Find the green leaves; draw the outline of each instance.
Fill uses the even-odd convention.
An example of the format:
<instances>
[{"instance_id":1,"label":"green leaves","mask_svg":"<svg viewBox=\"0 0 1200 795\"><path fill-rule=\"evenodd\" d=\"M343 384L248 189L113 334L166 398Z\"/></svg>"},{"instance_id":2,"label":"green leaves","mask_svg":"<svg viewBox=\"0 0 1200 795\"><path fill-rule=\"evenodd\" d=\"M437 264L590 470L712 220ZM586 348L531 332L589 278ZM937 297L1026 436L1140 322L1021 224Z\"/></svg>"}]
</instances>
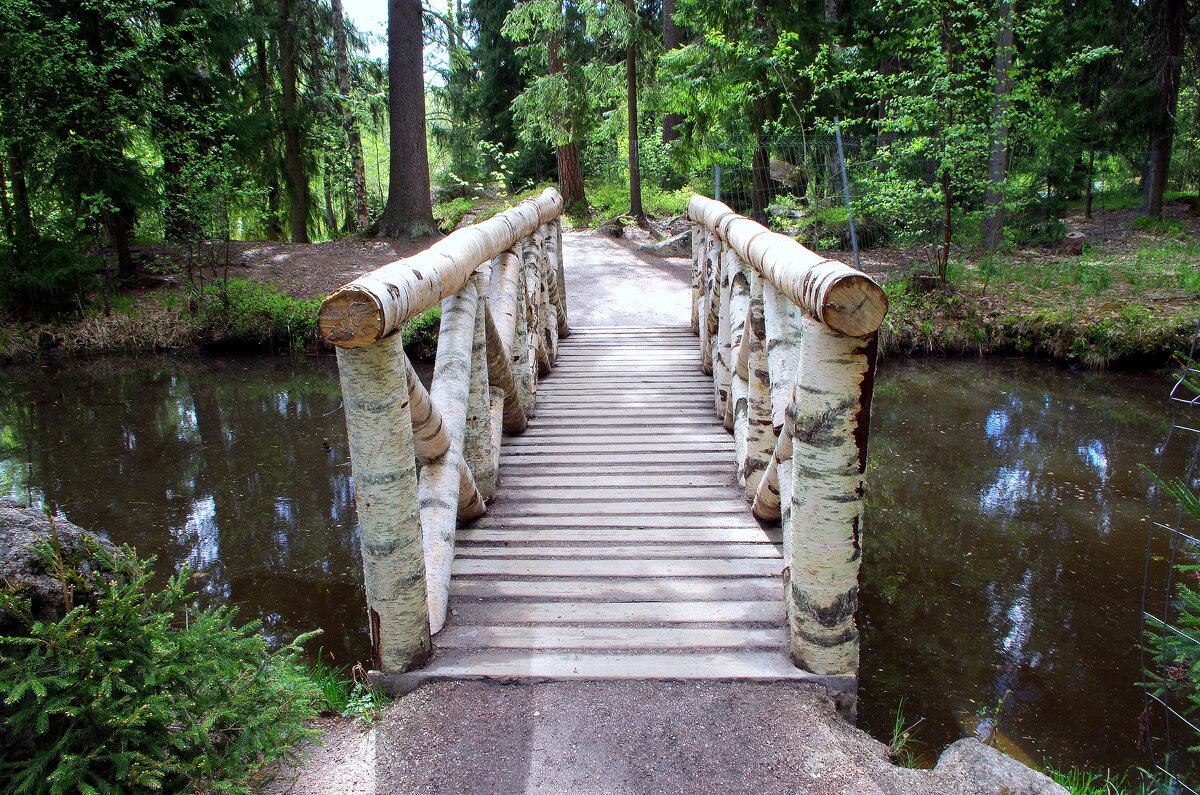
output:
<instances>
[{"instance_id":1,"label":"green leaves","mask_svg":"<svg viewBox=\"0 0 1200 795\"><path fill-rule=\"evenodd\" d=\"M176 791L195 784L226 792L249 792L263 762L288 757L289 746L312 733L303 723L313 716L317 690L296 657L308 634L283 649L271 652L254 623L237 627L233 611L223 607L194 613L185 587L188 571L174 576L160 592L149 591L150 570L126 549L115 557L93 543L89 549L107 573L96 594L52 624L33 621L28 602L9 590L0 591L0 609L21 618L29 630L25 637L0 637L0 692L6 693L0 711L0 724L12 744L0 765L0 782L7 791L29 793ZM54 554L48 545L44 553L49 563Z\"/></svg>"}]
</instances>

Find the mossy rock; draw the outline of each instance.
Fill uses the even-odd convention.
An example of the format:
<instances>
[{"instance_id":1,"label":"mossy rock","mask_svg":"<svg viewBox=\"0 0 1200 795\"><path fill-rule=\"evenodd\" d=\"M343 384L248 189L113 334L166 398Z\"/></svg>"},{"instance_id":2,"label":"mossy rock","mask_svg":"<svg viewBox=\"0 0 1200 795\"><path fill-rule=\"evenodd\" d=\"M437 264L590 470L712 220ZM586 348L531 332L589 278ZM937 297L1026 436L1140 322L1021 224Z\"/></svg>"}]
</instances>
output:
<instances>
[{"instance_id":1,"label":"mossy rock","mask_svg":"<svg viewBox=\"0 0 1200 795\"><path fill-rule=\"evenodd\" d=\"M97 537L59 516L49 517L44 511L24 506L10 498L0 501L0 588L30 601L32 618L37 621L54 622L65 616L67 601L77 605L91 596L98 577L116 575L113 571L99 566L93 551L98 546L117 558L119 550L107 540ZM22 622L13 615L0 611L0 635L25 634ZM50 571L42 551L47 543L54 550L53 560L62 563L62 573ZM62 575L66 575L66 595Z\"/></svg>"}]
</instances>

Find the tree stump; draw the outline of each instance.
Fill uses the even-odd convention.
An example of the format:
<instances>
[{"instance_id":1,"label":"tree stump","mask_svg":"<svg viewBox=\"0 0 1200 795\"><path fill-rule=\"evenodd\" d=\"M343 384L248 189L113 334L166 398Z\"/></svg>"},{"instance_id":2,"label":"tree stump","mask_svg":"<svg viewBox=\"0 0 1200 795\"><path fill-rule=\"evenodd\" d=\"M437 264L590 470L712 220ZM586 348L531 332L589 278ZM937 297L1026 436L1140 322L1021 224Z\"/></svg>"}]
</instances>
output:
<instances>
[{"instance_id":1,"label":"tree stump","mask_svg":"<svg viewBox=\"0 0 1200 795\"><path fill-rule=\"evenodd\" d=\"M1086 236L1083 232L1076 232L1067 233L1059 247L1059 252L1066 255L1079 256L1083 254L1083 249Z\"/></svg>"}]
</instances>

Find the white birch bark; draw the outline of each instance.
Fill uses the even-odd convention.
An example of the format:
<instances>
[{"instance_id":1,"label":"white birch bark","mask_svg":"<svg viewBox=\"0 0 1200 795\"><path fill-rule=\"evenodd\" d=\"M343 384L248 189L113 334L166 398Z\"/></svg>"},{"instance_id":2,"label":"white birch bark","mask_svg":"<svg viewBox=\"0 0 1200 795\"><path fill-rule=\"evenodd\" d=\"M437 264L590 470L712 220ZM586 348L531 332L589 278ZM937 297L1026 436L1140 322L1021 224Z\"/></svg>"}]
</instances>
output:
<instances>
[{"instance_id":1,"label":"white birch bark","mask_svg":"<svg viewBox=\"0 0 1200 795\"><path fill-rule=\"evenodd\" d=\"M527 427L527 421L520 400L512 372L509 352L504 346L499 333L495 326L489 306L489 301L485 300L482 304L482 313L485 324L488 375L491 388L499 390L502 397L502 425L504 433L515 434L522 433Z\"/></svg>"},{"instance_id":2,"label":"white birch bark","mask_svg":"<svg viewBox=\"0 0 1200 795\"><path fill-rule=\"evenodd\" d=\"M476 268L510 248L561 213L563 200L554 189L549 188L536 199L528 199L485 221L456 231L417 255L391 263L362 276L333 293L323 302L318 321L321 337L340 347L359 347L368 345L399 328L403 322L461 290Z\"/></svg>"},{"instance_id":3,"label":"white birch bark","mask_svg":"<svg viewBox=\"0 0 1200 795\"><path fill-rule=\"evenodd\" d=\"M717 416L724 422L729 410L730 366L730 333L731 315L729 306L732 277L739 270L739 260L735 252L722 243L720 247L718 276L720 281L715 285L714 298L718 318L716 339L713 346L712 359L715 404Z\"/></svg>"},{"instance_id":4,"label":"white birch bark","mask_svg":"<svg viewBox=\"0 0 1200 795\"><path fill-rule=\"evenodd\" d=\"M751 265L756 268L795 304L830 329L849 336L864 336L877 330L887 310L887 299L879 285L864 274L839 262L822 258L787 236L772 232L756 222L732 212L726 205L709 198L696 195L689 202L689 218L706 225Z\"/></svg>"},{"instance_id":5,"label":"white birch bark","mask_svg":"<svg viewBox=\"0 0 1200 795\"><path fill-rule=\"evenodd\" d=\"M693 334L700 334L700 307L702 291L702 271L701 264L703 260L701 253L703 248L700 236L700 225L693 221L691 225L691 255L692 269L691 298L690 309L691 313L690 324Z\"/></svg>"},{"instance_id":6,"label":"white birch bark","mask_svg":"<svg viewBox=\"0 0 1200 795\"><path fill-rule=\"evenodd\" d=\"M431 652L417 471L409 409L406 361L399 334L395 334L368 348L337 351L354 479L356 506L359 521L365 586L373 657L381 670L399 673L422 665Z\"/></svg>"},{"instance_id":7,"label":"white birch bark","mask_svg":"<svg viewBox=\"0 0 1200 795\"><path fill-rule=\"evenodd\" d=\"M750 267L750 291L746 325L743 334L743 348L746 352L745 365L747 388L746 450L739 473L739 480L743 482L747 498L753 500L762 477L774 450L776 438L771 415L771 387L766 348L767 343L763 305L764 278Z\"/></svg>"},{"instance_id":8,"label":"white birch bark","mask_svg":"<svg viewBox=\"0 0 1200 795\"><path fill-rule=\"evenodd\" d=\"M406 379L409 395L411 422L414 440L416 456L423 464L442 457L449 450L450 442L442 421L441 413L433 403L427 391L406 355L405 357Z\"/></svg>"},{"instance_id":9,"label":"white birch bark","mask_svg":"<svg viewBox=\"0 0 1200 795\"><path fill-rule=\"evenodd\" d=\"M735 446L735 462L740 484L742 467L746 455L748 383L735 364L730 375L729 397L725 425L733 431ZM729 302L730 328L730 347L735 356L740 351L745 329L749 306L749 279L748 266L739 262L733 274Z\"/></svg>"},{"instance_id":10,"label":"white birch bark","mask_svg":"<svg viewBox=\"0 0 1200 795\"><path fill-rule=\"evenodd\" d=\"M559 338L565 338L570 335L569 319L567 309L567 289L562 251L561 226L561 216L555 217L551 224L553 239L553 246L555 253L555 267L559 299Z\"/></svg>"},{"instance_id":11,"label":"white birch bark","mask_svg":"<svg viewBox=\"0 0 1200 795\"><path fill-rule=\"evenodd\" d=\"M422 468L420 480L421 520L424 532L430 628L435 634L445 623L451 566L453 560L455 535L461 505L467 515L478 512L483 505L463 459L463 450L470 380L471 360L478 296L475 285L469 282L459 293L444 300L435 367L430 397L442 414L443 426L450 441L450 447L444 456Z\"/></svg>"},{"instance_id":12,"label":"white birch bark","mask_svg":"<svg viewBox=\"0 0 1200 795\"><path fill-rule=\"evenodd\" d=\"M496 471L492 463L491 397L486 332L486 301L480 299L475 314L470 367L468 405L465 429L464 456L476 486L485 501L493 500L496 492ZM475 285L478 295L482 296L483 276L477 273L470 282Z\"/></svg>"},{"instance_id":13,"label":"white birch bark","mask_svg":"<svg viewBox=\"0 0 1200 795\"><path fill-rule=\"evenodd\" d=\"M819 674L856 674L858 663L858 635L855 619L858 603L858 578L861 549L861 516L867 436L874 367L874 338L853 338L834 333L810 318L803 323L800 362L786 424L792 432L792 500L787 537L786 603L789 628L789 653L796 665Z\"/></svg>"},{"instance_id":14,"label":"white birch bark","mask_svg":"<svg viewBox=\"0 0 1200 795\"><path fill-rule=\"evenodd\" d=\"M555 320L555 348L557 351L557 340L570 335L566 311L565 281L561 258L561 246L558 234L558 222L556 218L553 222L543 225L540 230L544 239L544 250L547 262L545 277L548 287L552 314Z\"/></svg>"}]
</instances>

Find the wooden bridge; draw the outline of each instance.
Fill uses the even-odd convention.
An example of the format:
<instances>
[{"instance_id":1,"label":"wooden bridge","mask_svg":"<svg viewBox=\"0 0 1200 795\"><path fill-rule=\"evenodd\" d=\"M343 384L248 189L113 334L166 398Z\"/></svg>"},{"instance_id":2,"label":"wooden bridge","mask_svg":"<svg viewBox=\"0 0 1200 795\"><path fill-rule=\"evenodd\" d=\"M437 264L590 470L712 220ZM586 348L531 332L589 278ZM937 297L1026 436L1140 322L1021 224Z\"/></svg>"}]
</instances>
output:
<instances>
[{"instance_id":1,"label":"wooden bridge","mask_svg":"<svg viewBox=\"0 0 1200 795\"><path fill-rule=\"evenodd\" d=\"M320 314L321 333L337 346L355 481L375 665L392 681L448 677L563 679L811 679L824 682L852 708L859 652L855 623L863 472L874 365L874 335L887 308L881 289L862 273L830 261L705 197L693 197L692 328L569 327L556 191L549 190L487 221L454 233L422 253L369 273L328 297ZM405 320L441 301L442 315L437 360L429 391L416 379L397 332Z\"/></svg>"}]
</instances>

